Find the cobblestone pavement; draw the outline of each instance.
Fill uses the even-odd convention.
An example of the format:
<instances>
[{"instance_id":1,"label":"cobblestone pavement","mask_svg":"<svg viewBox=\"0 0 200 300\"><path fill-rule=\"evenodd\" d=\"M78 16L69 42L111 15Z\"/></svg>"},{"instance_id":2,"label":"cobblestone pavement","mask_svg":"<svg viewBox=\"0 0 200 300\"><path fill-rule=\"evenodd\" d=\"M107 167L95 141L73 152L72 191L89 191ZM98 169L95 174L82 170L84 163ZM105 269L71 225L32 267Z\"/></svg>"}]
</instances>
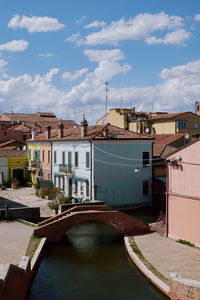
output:
<instances>
[{"instance_id":1,"label":"cobblestone pavement","mask_svg":"<svg viewBox=\"0 0 200 300\"><path fill-rule=\"evenodd\" d=\"M19 264L21 257L25 255L28 244L33 232L33 227L20 223L16 221L0 221L0 264L10 263L15 264Z\"/></svg>"},{"instance_id":2,"label":"cobblestone pavement","mask_svg":"<svg viewBox=\"0 0 200 300\"><path fill-rule=\"evenodd\" d=\"M146 259L161 273L169 280L171 272L175 272L183 277L200 281L200 249L190 247L190 246L180 244L175 241L167 237L162 233L157 232L153 232L149 234L143 235L139 235L134 237L137 245Z\"/></svg>"},{"instance_id":3,"label":"cobblestone pavement","mask_svg":"<svg viewBox=\"0 0 200 300\"><path fill-rule=\"evenodd\" d=\"M40 213L41 217L49 217L53 215L53 213L51 209L47 206L47 202L49 202L45 199L43 199L35 195L35 189L32 187L26 187L24 188L20 188L16 189L8 188L5 190L0 190L0 208L5 208L5 205L8 204L10 208L15 207L25 206L36 207L40 207Z\"/></svg>"}]
</instances>

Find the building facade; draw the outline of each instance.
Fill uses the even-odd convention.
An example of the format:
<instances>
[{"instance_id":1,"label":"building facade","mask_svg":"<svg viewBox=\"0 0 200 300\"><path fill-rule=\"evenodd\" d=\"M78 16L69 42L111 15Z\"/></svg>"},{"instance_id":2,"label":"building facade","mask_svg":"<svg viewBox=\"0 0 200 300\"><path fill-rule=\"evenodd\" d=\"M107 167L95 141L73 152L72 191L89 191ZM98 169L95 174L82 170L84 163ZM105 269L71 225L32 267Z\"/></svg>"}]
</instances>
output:
<instances>
[{"instance_id":1,"label":"building facade","mask_svg":"<svg viewBox=\"0 0 200 300\"><path fill-rule=\"evenodd\" d=\"M195 244L200 245L200 234L199 236L200 220L199 216L200 214L200 187L199 183L200 165L200 160L199 156L200 150L200 140L187 145L172 155L168 157L169 161L168 166L168 179L167 177L168 185L167 196L168 218L168 235L173 238L186 240Z\"/></svg>"},{"instance_id":2,"label":"building facade","mask_svg":"<svg viewBox=\"0 0 200 300\"><path fill-rule=\"evenodd\" d=\"M90 201L99 200L104 202L109 205L129 205L145 203L150 203L152 195L152 162L151 164L153 138L139 135L129 131L111 125L87 126L86 120L83 120L80 128L72 129L64 129L61 125L58 130L53 130L46 134L42 134L35 137L35 141L29 143L36 146L40 143L40 156L41 154L41 144L48 141L51 145L52 173L52 180L55 186L63 190L66 196L71 196L81 201Z\"/></svg>"}]
</instances>

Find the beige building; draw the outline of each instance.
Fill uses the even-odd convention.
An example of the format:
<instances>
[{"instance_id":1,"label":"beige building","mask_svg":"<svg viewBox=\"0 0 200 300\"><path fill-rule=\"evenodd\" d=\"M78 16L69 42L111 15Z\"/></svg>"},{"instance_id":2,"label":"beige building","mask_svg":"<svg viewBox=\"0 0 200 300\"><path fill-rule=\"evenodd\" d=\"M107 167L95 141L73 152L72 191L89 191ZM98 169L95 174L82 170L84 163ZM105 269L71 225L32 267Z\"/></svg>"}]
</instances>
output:
<instances>
[{"instance_id":1,"label":"beige building","mask_svg":"<svg viewBox=\"0 0 200 300\"><path fill-rule=\"evenodd\" d=\"M135 112L134 108L132 109L111 109L108 114L97 121L97 125L109 123L116 126L141 134L167 134L184 133L188 133L190 138L198 138L200 135L200 116L191 112L174 113L170 114L166 112L157 112L153 113L149 112Z\"/></svg>"}]
</instances>

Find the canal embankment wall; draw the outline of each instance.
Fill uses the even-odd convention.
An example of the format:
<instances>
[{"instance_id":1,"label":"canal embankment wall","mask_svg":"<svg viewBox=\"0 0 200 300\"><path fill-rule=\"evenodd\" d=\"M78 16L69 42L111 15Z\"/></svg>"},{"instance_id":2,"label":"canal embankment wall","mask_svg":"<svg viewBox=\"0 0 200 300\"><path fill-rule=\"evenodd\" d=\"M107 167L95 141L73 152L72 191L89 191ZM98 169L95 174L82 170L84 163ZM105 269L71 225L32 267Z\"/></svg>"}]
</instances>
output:
<instances>
[{"instance_id":1,"label":"canal embankment wall","mask_svg":"<svg viewBox=\"0 0 200 300\"><path fill-rule=\"evenodd\" d=\"M200 300L200 281L184 278L179 275L176 273L170 273L170 275L169 284L167 284L150 271L147 267L135 253L133 250L128 236L125 236L124 239L126 248L128 253L130 257L134 263L138 268L155 286L172 300L189 300L191 299L196 300Z\"/></svg>"},{"instance_id":2,"label":"canal embankment wall","mask_svg":"<svg viewBox=\"0 0 200 300\"><path fill-rule=\"evenodd\" d=\"M12 220L21 219L29 221L36 223L40 220L40 207L20 207L16 208L10 208L0 209L0 220Z\"/></svg>"},{"instance_id":3,"label":"canal embankment wall","mask_svg":"<svg viewBox=\"0 0 200 300\"><path fill-rule=\"evenodd\" d=\"M42 238L42 239L31 261L29 256L23 256L18 266L9 263L5 264L0 264L0 300L25 300L31 280L34 274L37 269L39 262L45 247L46 242L46 238Z\"/></svg>"}]
</instances>

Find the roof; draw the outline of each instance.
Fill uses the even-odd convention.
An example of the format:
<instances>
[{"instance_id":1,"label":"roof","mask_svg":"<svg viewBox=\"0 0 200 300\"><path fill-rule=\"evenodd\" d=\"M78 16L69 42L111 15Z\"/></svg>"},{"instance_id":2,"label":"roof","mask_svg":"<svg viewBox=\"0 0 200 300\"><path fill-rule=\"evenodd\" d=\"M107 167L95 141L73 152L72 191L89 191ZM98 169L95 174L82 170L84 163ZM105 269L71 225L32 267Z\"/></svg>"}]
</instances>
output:
<instances>
[{"instance_id":1,"label":"roof","mask_svg":"<svg viewBox=\"0 0 200 300\"><path fill-rule=\"evenodd\" d=\"M161 119L172 119L178 116L179 116L190 113L191 114L192 114L198 117L199 116L189 111L187 112L171 113L170 114L166 113L164 114L160 114L149 116L149 120L154 119L152 120Z\"/></svg>"},{"instance_id":2,"label":"roof","mask_svg":"<svg viewBox=\"0 0 200 300\"><path fill-rule=\"evenodd\" d=\"M184 133L178 133L174 134L159 134L153 135L155 139L154 142L156 144L166 144L168 145L184 137Z\"/></svg>"},{"instance_id":3,"label":"roof","mask_svg":"<svg viewBox=\"0 0 200 300\"><path fill-rule=\"evenodd\" d=\"M175 153L179 152L184 149L191 146L192 145L198 142L200 142L200 139L194 139L196 140L192 140L192 141L177 149L176 149L172 152L166 156L167 158L171 156L172 155L177 154Z\"/></svg>"},{"instance_id":4,"label":"roof","mask_svg":"<svg viewBox=\"0 0 200 300\"><path fill-rule=\"evenodd\" d=\"M13 121L18 122L17 126L18 125L23 122L24 128L22 125L22 130L26 130L25 127L28 129L29 127L29 131L34 128L35 128L37 132L43 132L45 131L47 126L51 126L53 130L57 128L60 121L56 116L54 113L43 112L39 112L35 114L17 113L3 113L0 117L0 121ZM71 120L63 120L64 127L70 127L79 125L75 122L76 121Z\"/></svg>"},{"instance_id":5,"label":"roof","mask_svg":"<svg viewBox=\"0 0 200 300\"><path fill-rule=\"evenodd\" d=\"M20 156L24 157L22 156L26 157L27 155L27 151L21 150L10 150L0 149L0 157L5 157L16 156Z\"/></svg>"},{"instance_id":6,"label":"roof","mask_svg":"<svg viewBox=\"0 0 200 300\"><path fill-rule=\"evenodd\" d=\"M51 138L48 139L48 141L65 140L105 140L103 139L110 140L119 140L132 139L139 140L137 139L147 140L151 140L155 139L152 136L142 135L136 133L131 131L119 128L119 127L108 124L104 125L102 125L88 126L87 130L87 134L85 137L81 137L81 127L64 129L63 132L63 138L59 139L58 134L58 130L51 130ZM46 132L36 136L34 140L31 139L27 140L28 142L39 141L47 141L46 136ZM107 128L108 132L108 136L107 139L104 135L104 133Z\"/></svg>"}]
</instances>

